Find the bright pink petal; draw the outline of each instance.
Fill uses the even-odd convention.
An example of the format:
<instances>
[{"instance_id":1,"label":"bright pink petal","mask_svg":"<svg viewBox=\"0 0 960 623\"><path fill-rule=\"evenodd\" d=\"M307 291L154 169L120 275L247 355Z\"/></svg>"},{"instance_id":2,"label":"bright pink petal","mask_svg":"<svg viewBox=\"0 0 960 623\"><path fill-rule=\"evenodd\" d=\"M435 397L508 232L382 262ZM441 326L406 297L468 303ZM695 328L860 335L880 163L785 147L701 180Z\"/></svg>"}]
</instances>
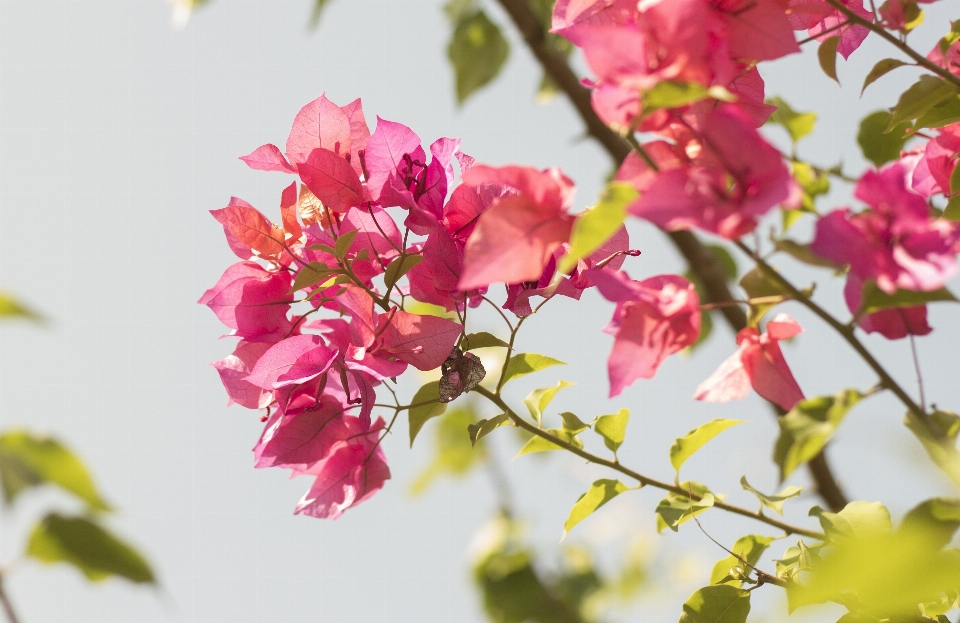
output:
<instances>
[{"instance_id":1,"label":"bright pink petal","mask_svg":"<svg viewBox=\"0 0 960 623\"><path fill-rule=\"evenodd\" d=\"M777 339L764 340L762 336L759 341L749 341L741 350L741 359L752 386L759 395L788 411L799 401L805 398L783 357Z\"/></svg>"},{"instance_id":2,"label":"bright pink petal","mask_svg":"<svg viewBox=\"0 0 960 623\"><path fill-rule=\"evenodd\" d=\"M344 406L329 396L321 396L316 408L304 411L292 417L286 416L272 427L255 449L256 468L279 467L305 470L328 456L334 445L347 439L351 433L343 418Z\"/></svg>"},{"instance_id":3,"label":"bright pink petal","mask_svg":"<svg viewBox=\"0 0 960 623\"><path fill-rule=\"evenodd\" d=\"M418 149L422 155L422 150L419 137L408 127L402 124L389 121L377 117L377 126L373 134L368 141L365 153L365 160L369 176L367 184L371 197L379 199L384 186L403 164L405 155L414 154Z\"/></svg>"},{"instance_id":4,"label":"bright pink petal","mask_svg":"<svg viewBox=\"0 0 960 623\"><path fill-rule=\"evenodd\" d=\"M271 343L261 343L241 341L231 355L212 364L217 370L230 399L230 404L235 403L250 409L261 409L269 405L273 398L271 391L264 390L244 380L249 374L259 358L271 347Z\"/></svg>"},{"instance_id":5,"label":"bright pink petal","mask_svg":"<svg viewBox=\"0 0 960 623\"><path fill-rule=\"evenodd\" d=\"M798 322L785 313L780 313L768 322L765 330L772 340L780 340L791 339L803 331Z\"/></svg>"},{"instance_id":6,"label":"bright pink petal","mask_svg":"<svg viewBox=\"0 0 960 623\"><path fill-rule=\"evenodd\" d=\"M278 254L283 251L282 239L282 231L257 210L251 207L240 205L232 205L221 209L210 211L214 218L223 225L225 232L232 236L238 241L256 251L263 256L270 256Z\"/></svg>"},{"instance_id":7,"label":"bright pink petal","mask_svg":"<svg viewBox=\"0 0 960 623\"><path fill-rule=\"evenodd\" d=\"M359 98L340 108L348 119L350 130L350 148L349 146L350 164L354 169L358 176L362 175L362 170L360 152L365 150L368 141L370 137L370 133L363 114L361 101Z\"/></svg>"},{"instance_id":8,"label":"bright pink petal","mask_svg":"<svg viewBox=\"0 0 960 623\"><path fill-rule=\"evenodd\" d=\"M743 366L741 359L741 353L739 349L721 364L715 372L697 386L693 397L697 400L718 403L742 399L748 395L751 387L749 376Z\"/></svg>"},{"instance_id":9,"label":"bright pink petal","mask_svg":"<svg viewBox=\"0 0 960 623\"><path fill-rule=\"evenodd\" d=\"M252 338L272 333L285 325L289 325L286 316L292 296L290 292L290 277L288 273L273 273L252 262L240 262L229 267L214 287L206 291L198 302L207 305L226 326L233 328L239 337Z\"/></svg>"},{"instance_id":10,"label":"bright pink petal","mask_svg":"<svg viewBox=\"0 0 960 623\"><path fill-rule=\"evenodd\" d=\"M296 173L296 171L290 164L279 149L274 144L266 144L259 147L253 152L246 156L240 157L240 159L253 169L267 171L278 171L288 173Z\"/></svg>"},{"instance_id":11,"label":"bright pink petal","mask_svg":"<svg viewBox=\"0 0 960 623\"><path fill-rule=\"evenodd\" d=\"M439 368L451 353L462 331L462 327L459 323L443 318L397 311L383 334L383 344L378 352L388 352L419 369L426 371Z\"/></svg>"},{"instance_id":12,"label":"bright pink petal","mask_svg":"<svg viewBox=\"0 0 960 623\"><path fill-rule=\"evenodd\" d=\"M275 389L288 385L296 384L299 380L285 376L293 370L295 375L302 374L303 378L298 382L304 382L318 376L328 369L337 351L325 347L321 337L316 335L296 335L281 341L274 345L262 355L246 380L251 383L264 389Z\"/></svg>"},{"instance_id":13,"label":"bright pink petal","mask_svg":"<svg viewBox=\"0 0 960 623\"><path fill-rule=\"evenodd\" d=\"M344 158L327 149L317 148L312 151L298 167L301 179L304 183L324 205L337 212L344 213L350 208L361 204L363 197L363 187L355 171Z\"/></svg>"},{"instance_id":14,"label":"bright pink petal","mask_svg":"<svg viewBox=\"0 0 960 623\"><path fill-rule=\"evenodd\" d=\"M800 51L783 6L779 0L721 0L722 13L728 29L730 55L737 59L758 61L771 60Z\"/></svg>"},{"instance_id":15,"label":"bright pink petal","mask_svg":"<svg viewBox=\"0 0 960 623\"><path fill-rule=\"evenodd\" d=\"M286 151L289 158L296 164L303 163L314 149L323 148L342 156L350 152L351 146L351 121L340 108L321 95L319 98L304 106L295 117L286 145Z\"/></svg>"}]
</instances>

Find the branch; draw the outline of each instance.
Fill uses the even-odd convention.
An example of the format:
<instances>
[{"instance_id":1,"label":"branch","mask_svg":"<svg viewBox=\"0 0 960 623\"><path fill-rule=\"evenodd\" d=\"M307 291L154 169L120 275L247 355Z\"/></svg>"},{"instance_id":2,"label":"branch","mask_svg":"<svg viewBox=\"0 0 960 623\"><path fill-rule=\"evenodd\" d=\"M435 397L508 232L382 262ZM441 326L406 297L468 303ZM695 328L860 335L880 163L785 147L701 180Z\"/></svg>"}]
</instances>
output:
<instances>
[{"instance_id":1,"label":"branch","mask_svg":"<svg viewBox=\"0 0 960 623\"><path fill-rule=\"evenodd\" d=\"M620 136L603 123L592 109L590 91L583 87L564 56L549 43L543 26L530 8L527 0L497 0L518 29L527 45L544 70L565 94L586 126L587 134L599 142L616 163L622 162L631 151L631 146ZM735 300L727 284L726 276L714 253L690 231L665 232L686 260L692 273L696 275L710 303L722 303ZM848 502L827 464L822 452L808 463L818 493L833 511L840 511ZM735 333L747 326L746 313L735 304L718 309Z\"/></svg>"},{"instance_id":2,"label":"branch","mask_svg":"<svg viewBox=\"0 0 960 623\"><path fill-rule=\"evenodd\" d=\"M865 19L848 8L838 0L824 0L832 7L846 16L849 21L864 27L876 33L912 59L919 65L939 76L956 87L960 89L960 78L932 62L892 35L882 27L871 21Z\"/></svg>"},{"instance_id":3,"label":"branch","mask_svg":"<svg viewBox=\"0 0 960 623\"><path fill-rule=\"evenodd\" d=\"M674 485L647 477L615 461L611 461L592 454L554 435L527 422L508 406L501 397L481 386L478 386L472 390L482 395L504 411L515 425L554 444L592 463L608 467L632 478L644 486L650 486L697 500L702 500L702 496ZM795 526L751 510L715 500L714 507L736 514L751 518L782 530L789 534L796 534L824 541L825 535L819 532Z\"/></svg>"},{"instance_id":4,"label":"branch","mask_svg":"<svg viewBox=\"0 0 960 623\"><path fill-rule=\"evenodd\" d=\"M19 620L4 589L3 582L4 576L0 575L0 608L4 613L9 623L18 623Z\"/></svg>"}]
</instances>

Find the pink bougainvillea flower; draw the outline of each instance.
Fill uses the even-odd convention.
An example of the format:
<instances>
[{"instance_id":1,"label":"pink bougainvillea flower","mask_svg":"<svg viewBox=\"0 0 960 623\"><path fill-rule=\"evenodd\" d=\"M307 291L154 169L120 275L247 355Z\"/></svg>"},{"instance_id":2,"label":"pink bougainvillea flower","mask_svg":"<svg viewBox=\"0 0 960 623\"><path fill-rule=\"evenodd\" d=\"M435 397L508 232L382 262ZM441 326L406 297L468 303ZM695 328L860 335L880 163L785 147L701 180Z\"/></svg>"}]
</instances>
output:
<instances>
[{"instance_id":1,"label":"pink bougainvillea flower","mask_svg":"<svg viewBox=\"0 0 960 623\"><path fill-rule=\"evenodd\" d=\"M587 277L596 284L604 298L617 304L612 320L603 331L614 336L615 342L608 360L608 371L610 383L610 398L617 395L638 378L651 378L666 357L695 343L700 330L701 316L698 296L694 286L687 280L677 275L660 275L641 281L633 281L623 272L611 272L596 269L586 272Z\"/></svg>"},{"instance_id":2,"label":"pink bougainvillea flower","mask_svg":"<svg viewBox=\"0 0 960 623\"><path fill-rule=\"evenodd\" d=\"M254 449L257 468L280 467L301 470L306 470L329 456L331 449L337 444L346 440L352 434L344 416L344 406L332 396L322 395L318 399L306 401L311 403L307 409L298 409L296 413L290 413L289 409L279 418L271 422L266 426L264 434Z\"/></svg>"},{"instance_id":3,"label":"pink bougainvillea flower","mask_svg":"<svg viewBox=\"0 0 960 623\"><path fill-rule=\"evenodd\" d=\"M270 273L254 262L239 262L229 267L215 286L205 292L198 302L207 305L225 325L234 329L236 335L252 341L263 341L255 338L269 334L290 326L286 316L293 298L289 291L291 284L289 273Z\"/></svg>"},{"instance_id":4,"label":"pink bougainvillea flower","mask_svg":"<svg viewBox=\"0 0 960 623\"><path fill-rule=\"evenodd\" d=\"M930 61L960 77L960 41L956 41L945 50L947 51L942 50L939 43L931 50L927 57Z\"/></svg>"},{"instance_id":5,"label":"pink bougainvillea flower","mask_svg":"<svg viewBox=\"0 0 960 623\"><path fill-rule=\"evenodd\" d=\"M794 30L807 30L809 35L822 42L829 38L840 36L837 51L846 59L860 46L869 33L869 28L856 24L850 24L848 18L823 0L789 0L790 10L788 14ZM840 0L847 8L866 20L873 21L873 14L863 6L863 0Z\"/></svg>"},{"instance_id":6,"label":"pink bougainvillea flower","mask_svg":"<svg viewBox=\"0 0 960 623\"><path fill-rule=\"evenodd\" d=\"M782 0L712 0L711 4L724 28L731 57L744 61L755 61L772 60L801 51L796 41Z\"/></svg>"},{"instance_id":7,"label":"pink bougainvillea flower","mask_svg":"<svg viewBox=\"0 0 960 623\"><path fill-rule=\"evenodd\" d=\"M562 36L578 46L582 47L582 43L577 34L579 30L592 26L622 25L628 23L637 14L637 0L558 0L555 5L552 14L551 32Z\"/></svg>"},{"instance_id":8,"label":"pink bougainvillea flower","mask_svg":"<svg viewBox=\"0 0 960 623\"><path fill-rule=\"evenodd\" d=\"M302 473L317 476L315 482L296 507L295 513L323 518L336 519L347 509L366 500L383 487L384 483L391 475L379 439L384 427L383 419L379 419L367 432L363 432L357 418L346 417L345 422L354 429L350 437L333 448L328 457Z\"/></svg>"},{"instance_id":9,"label":"pink bougainvillea flower","mask_svg":"<svg viewBox=\"0 0 960 623\"><path fill-rule=\"evenodd\" d=\"M483 287L495 282L515 283L539 279L553 252L569 238L574 218L566 213L572 200L573 183L556 169L540 171L530 168L511 166L495 168L477 165L463 175L463 183L468 186L501 185L514 189L516 194L498 197L479 217L465 247L464 269L458 288L465 291Z\"/></svg>"},{"instance_id":10,"label":"pink bougainvillea flower","mask_svg":"<svg viewBox=\"0 0 960 623\"><path fill-rule=\"evenodd\" d=\"M408 184L419 176L426 167L426 155L421 145L420 138L407 126L377 117L377 126L367 145L365 156L366 168L369 174L367 185L371 197L385 206L402 205L409 208L411 199L404 191L409 191Z\"/></svg>"},{"instance_id":11,"label":"pink bougainvillea flower","mask_svg":"<svg viewBox=\"0 0 960 623\"><path fill-rule=\"evenodd\" d=\"M958 272L956 257L960 229L954 222L931 218L927 205L923 198L907 189L903 162L897 161L878 172L869 170L858 182L854 195L872 208L854 215L846 208L836 210L819 219L811 249L819 255L840 264L850 264L850 273L862 282L874 280L878 288L891 295L898 289L929 291L939 289Z\"/></svg>"},{"instance_id":12,"label":"pink bougainvillea flower","mask_svg":"<svg viewBox=\"0 0 960 623\"><path fill-rule=\"evenodd\" d=\"M316 335L296 335L283 340L270 347L259 359L245 380L249 383L266 390L278 389L288 385L298 385L318 377L329 369L337 354L336 350L328 348L321 337Z\"/></svg>"},{"instance_id":13,"label":"pink bougainvillea flower","mask_svg":"<svg viewBox=\"0 0 960 623\"><path fill-rule=\"evenodd\" d=\"M257 210L242 200L231 199L231 204L224 208L210 211L214 218L223 225L225 233L230 241L235 241L264 257L271 257L280 254L283 250L284 233L282 229L273 223Z\"/></svg>"},{"instance_id":14,"label":"pink bougainvillea flower","mask_svg":"<svg viewBox=\"0 0 960 623\"><path fill-rule=\"evenodd\" d=\"M801 332L801 328L790 316L781 313L767 323L766 330L762 335L755 327L744 328L737 334L738 351L720 365L717 370L697 387L694 399L712 402L724 402L740 399L747 395L751 386L759 395L787 411L804 397L780 350L779 341L793 337Z\"/></svg>"},{"instance_id":15,"label":"pink bougainvillea flower","mask_svg":"<svg viewBox=\"0 0 960 623\"><path fill-rule=\"evenodd\" d=\"M957 156L960 151L960 122L939 129L937 136L927 142L922 150L912 151L903 158L908 177L910 187L926 198L938 194L951 195L950 179L957 165Z\"/></svg>"},{"instance_id":16,"label":"pink bougainvillea flower","mask_svg":"<svg viewBox=\"0 0 960 623\"><path fill-rule=\"evenodd\" d=\"M755 229L759 218L778 204L790 205L799 198L798 189L778 151L759 135L750 116L737 106L728 104L698 113L695 132L677 136L678 142L672 145L662 141L647 143L645 147L660 169L656 173L634 154L625 159L616 179L632 183L642 195L630 206L629 211L668 230L687 229L697 227L731 239L737 238Z\"/></svg>"},{"instance_id":17,"label":"pink bougainvillea flower","mask_svg":"<svg viewBox=\"0 0 960 623\"><path fill-rule=\"evenodd\" d=\"M849 310L854 315L858 326L868 333L876 332L891 340L904 338L908 335L925 335L930 333L932 329L927 322L927 305L912 306L900 308L883 309L869 314L860 314L859 311L862 304L863 282L851 273L846 280L844 291L844 296Z\"/></svg>"},{"instance_id":18,"label":"pink bougainvillea flower","mask_svg":"<svg viewBox=\"0 0 960 623\"><path fill-rule=\"evenodd\" d=\"M237 404L250 409L262 409L269 405L273 399L272 391L265 390L252 384L245 380L258 360L273 344L267 343L241 341L230 356L211 364L218 372L229 397L229 404Z\"/></svg>"},{"instance_id":19,"label":"pink bougainvillea flower","mask_svg":"<svg viewBox=\"0 0 960 623\"><path fill-rule=\"evenodd\" d=\"M277 171L294 174L296 173L296 169L289 163L283 153L274 144L265 144L246 156L242 156L240 159L253 169L267 171Z\"/></svg>"}]
</instances>

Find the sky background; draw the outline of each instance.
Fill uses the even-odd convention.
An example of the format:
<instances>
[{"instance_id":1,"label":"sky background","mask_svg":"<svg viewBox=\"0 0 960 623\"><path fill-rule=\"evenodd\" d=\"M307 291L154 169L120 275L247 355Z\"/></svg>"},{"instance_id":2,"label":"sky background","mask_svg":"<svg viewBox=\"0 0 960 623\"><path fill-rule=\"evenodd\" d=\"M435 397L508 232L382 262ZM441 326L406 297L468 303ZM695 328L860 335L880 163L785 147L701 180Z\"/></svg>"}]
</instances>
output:
<instances>
[{"instance_id":1,"label":"sky background","mask_svg":"<svg viewBox=\"0 0 960 623\"><path fill-rule=\"evenodd\" d=\"M461 480L441 479L419 498L409 495L410 484L432 459L432 421L410 451L403 419L384 444L394 478L375 497L333 522L291 515L309 481L288 479L282 470L253 470L250 450L261 430L257 413L227 404L217 373L208 364L232 352L215 315L195 302L235 260L209 210L223 207L234 194L273 216L286 176L250 170L236 158L269 141L282 146L296 111L323 92L339 105L361 96L371 130L377 116L410 125L427 144L440 136L463 137L463 149L483 163L558 166L578 183L577 211L594 202L611 165L562 99L540 106L533 95L541 74L511 29L512 56L497 82L457 108L445 49L450 30L437 0L339 0L330 3L317 32L307 32L311 0L218 0L199 12L182 32L171 29L171 5L157 0L0 0L0 285L49 317L47 327L9 323L0 328L0 425L53 433L84 457L106 497L120 509L109 525L145 552L160 577L160 591L111 581L90 587L73 568L23 563L9 578L8 589L24 623L71 621L185 622L299 620L347 623L485 621L471 581L469 545L497 508L494 492L483 470ZM570 410L586 419L627 406L633 413L620 461L656 478L672 478L667 452L672 439L717 416L751 420L716 440L684 465L683 477L703 481L741 506L756 504L737 484L741 474L769 493L778 486L771 456L777 425L757 396L722 406L690 401L694 388L735 350L733 334L719 323L712 339L691 358L672 357L651 381L640 381L610 402L604 364L612 339L601 332L614 308L592 291L579 304L552 302L524 327L519 349L547 354L570 363L514 382L507 396L517 406L529 390L565 379L579 382L558 395L549 414ZM859 85L874 61L895 52L873 36L839 70L843 91L820 73L813 48L761 68L769 95L779 94L796 108L820 113L816 133L802 143L800 154L828 167L839 161L854 175L866 166L854 141L859 117L893 103L918 72L903 68L858 95ZM649 490L622 495L576 529L567 540L597 546L603 565L616 565L626 544L641 537L657 580L637 607L611 620L676 620L683 602L724 554L691 525L657 538L652 510L662 494ZM882 394L851 411L829 455L851 499L885 501L896 519L923 498L954 491L945 478L924 463L921 449L901 425L903 408ZM613 476L562 453L516 459L519 439L506 429L488 438L545 564L556 559L562 526L572 504L595 478ZM871 373L827 328L793 303L783 306L806 330L783 350L808 397L874 385ZM931 307L933 334L918 341L927 399L949 409L960 409L960 396L950 346L960 342L953 304ZM0 565L17 557L30 526L48 507L75 508L57 492L38 492L0 513ZM630 243L644 252L624 266L634 279L684 270L681 260L658 231L632 222ZM817 300L846 319L838 282L784 258L776 261L800 283L818 282ZM866 341L904 386L916 390L908 342ZM715 512L702 516L706 530L728 544L744 533L774 534L763 526ZM947 29L952 2L938 2L911 41L924 54ZM753 620L780 620L786 608L779 590L756 592ZM791 520L816 527L804 514L815 497L787 504ZM850 187L837 186L822 208L849 202ZM473 328L501 331L494 317L485 316ZM839 609L804 615L835 621ZM776 558L792 543L788 538L773 545ZM785 134L770 128L767 134L784 146ZM807 240L810 229L799 225L794 237ZM808 484L800 469L788 484Z\"/></svg>"}]
</instances>

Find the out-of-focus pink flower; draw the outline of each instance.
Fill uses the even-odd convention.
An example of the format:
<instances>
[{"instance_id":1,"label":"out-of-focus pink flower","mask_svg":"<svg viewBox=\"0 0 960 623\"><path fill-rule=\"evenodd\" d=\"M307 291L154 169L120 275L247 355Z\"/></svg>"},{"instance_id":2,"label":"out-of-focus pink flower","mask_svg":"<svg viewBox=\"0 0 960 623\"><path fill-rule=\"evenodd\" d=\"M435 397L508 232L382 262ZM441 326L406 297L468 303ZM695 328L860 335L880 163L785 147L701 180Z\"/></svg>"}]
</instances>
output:
<instances>
[{"instance_id":1,"label":"out-of-focus pink flower","mask_svg":"<svg viewBox=\"0 0 960 623\"><path fill-rule=\"evenodd\" d=\"M660 275L641 281L632 281L626 273L593 269L584 274L597 286L604 298L616 303L613 318L603 331L615 337L614 345L608 360L608 370L611 398L617 395L638 378L651 378L666 357L695 343L700 331L701 315L698 296L694 286L687 280L677 275Z\"/></svg>"},{"instance_id":2,"label":"out-of-focus pink flower","mask_svg":"<svg viewBox=\"0 0 960 623\"><path fill-rule=\"evenodd\" d=\"M844 287L844 296L849 310L855 317L858 326L868 333L876 332L891 340L904 338L908 335L925 335L930 333L932 329L927 322L927 305L922 305L899 308L884 309L869 314L859 315L858 313L862 304L863 282L854 275L850 274Z\"/></svg>"},{"instance_id":3,"label":"out-of-focus pink flower","mask_svg":"<svg viewBox=\"0 0 960 623\"><path fill-rule=\"evenodd\" d=\"M660 170L655 172L633 154L626 159L616 179L632 183L642 196L629 207L630 212L669 230L700 228L730 239L737 238L755 229L759 218L778 204L791 204L798 199L798 189L778 151L763 139L755 129L751 117L734 104L706 110L697 116L696 127L677 134L674 146L660 140L644 146Z\"/></svg>"},{"instance_id":4,"label":"out-of-focus pink flower","mask_svg":"<svg viewBox=\"0 0 960 623\"><path fill-rule=\"evenodd\" d=\"M878 172L868 171L857 184L855 196L870 206L870 210L853 214L846 208L836 210L819 219L811 249L819 255L840 264L849 264L851 274L862 282L874 280L880 290L892 295L897 289L929 291L941 288L958 270L956 255L960 229L957 224L943 219L932 219L924 199L906 188L904 163L897 161Z\"/></svg>"},{"instance_id":5,"label":"out-of-focus pink flower","mask_svg":"<svg viewBox=\"0 0 960 623\"><path fill-rule=\"evenodd\" d=\"M937 136L927 142L921 150L912 150L902 158L909 180L910 187L927 199L936 194L951 195L950 178L957 165L957 156L960 151L960 122L939 129Z\"/></svg>"},{"instance_id":6,"label":"out-of-focus pink flower","mask_svg":"<svg viewBox=\"0 0 960 623\"><path fill-rule=\"evenodd\" d=\"M761 396L788 411L804 397L780 350L779 341L791 338L801 332L799 324L789 316L781 313L767 323L766 330L762 335L755 327L744 328L737 334L738 351L722 363L718 369L698 386L694 395L694 399L711 402L724 402L740 399L747 395L751 386Z\"/></svg>"},{"instance_id":7,"label":"out-of-focus pink flower","mask_svg":"<svg viewBox=\"0 0 960 623\"><path fill-rule=\"evenodd\" d=\"M840 37L837 50L845 59L860 46L869 33L869 29L863 26L850 23L848 18L823 0L789 0L789 18L794 30L807 30L809 35L822 42L831 37ZM863 0L840 0L846 7L864 19L873 21L873 14L863 7Z\"/></svg>"},{"instance_id":8,"label":"out-of-focus pink flower","mask_svg":"<svg viewBox=\"0 0 960 623\"><path fill-rule=\"evenodd\" d=\"M940 47L939 42L934 47L927 56L928 60L949 71L955 75L960 76L960 40L950 45L945 52Z\"/></svg>"}]
</instances>

